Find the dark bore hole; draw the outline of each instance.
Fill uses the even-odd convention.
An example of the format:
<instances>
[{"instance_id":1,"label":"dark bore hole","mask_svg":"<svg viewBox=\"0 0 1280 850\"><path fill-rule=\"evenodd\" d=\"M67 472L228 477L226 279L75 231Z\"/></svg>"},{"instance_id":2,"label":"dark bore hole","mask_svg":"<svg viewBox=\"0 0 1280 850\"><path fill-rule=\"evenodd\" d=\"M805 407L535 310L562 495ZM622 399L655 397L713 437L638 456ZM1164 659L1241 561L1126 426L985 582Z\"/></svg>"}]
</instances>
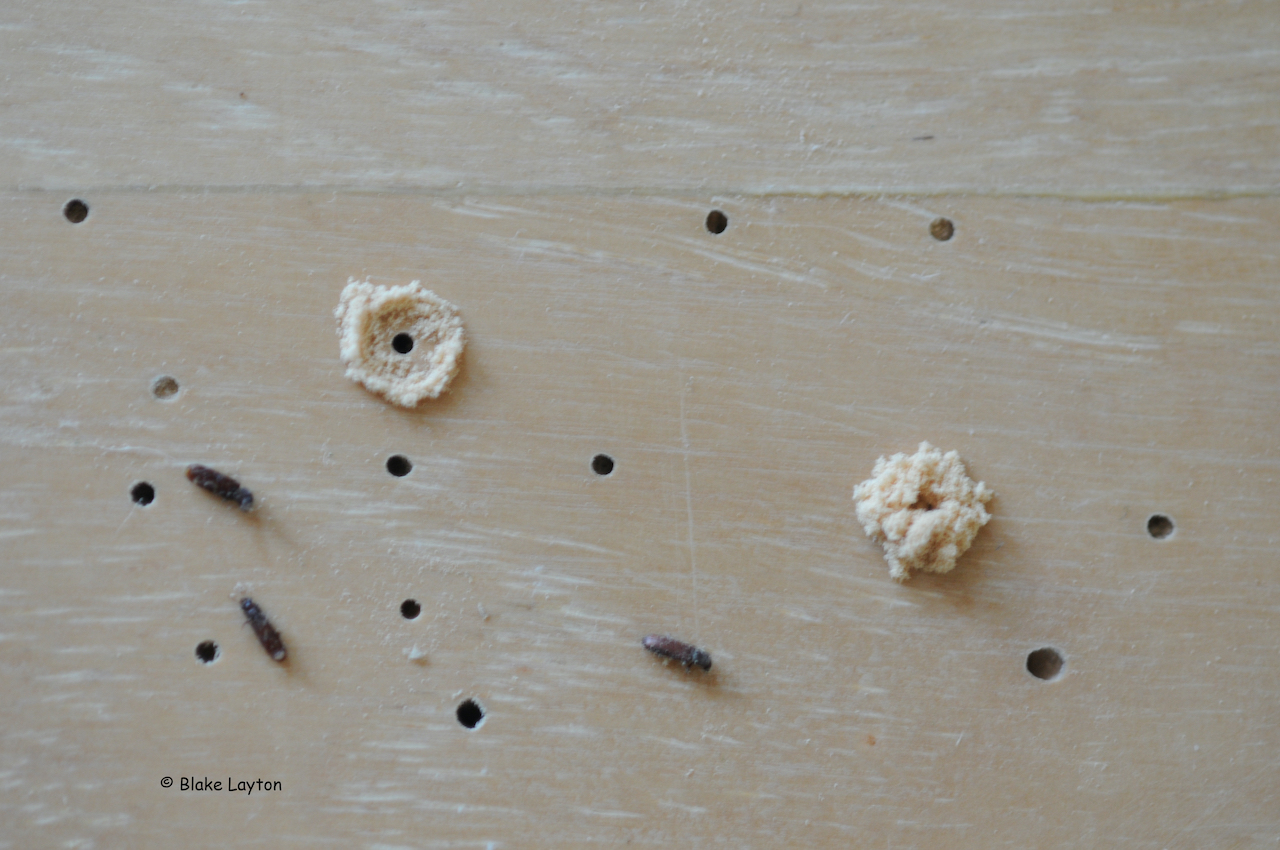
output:
<instances>
[{"instance_id":1,"label":"dark bore hole","mask_svg":"<svg viewBox=\"0 0 1280 850\"><path fill-rule=\"evenodd\" d=\"M153 382L151 388L154 397L158 399L167 399L171 398L178 393L180 387L176 379L167 375L156 378Z\"/></svg>"},{"instance_id":2,"label":"dark bore hole","mask_svg":"<svg viewBox=\"0 0 1280 850\"><path fill-rule=\"evenodd\" d=\"M719 210L713 210L707 215L706 222L706 227L708 231L714 234L721 234L726 230L728 223L728 219L726 214Z\"/></svg>"},{"instance_id":3,"label":"dark bore hole","mask_svg":"<svg viewBox=\"0 0 1280 850\"><path fill-rule=\"evenodd\" d=\"M392 476L401 477L408 475L412 468L412 464L409 459L401 455L394 455L387 459L386 466L387 470Z\"/></svg>"},{"instance_id":4,"label":"dark bore hole","mask_svg":"<svg viewBox=\"0 0 1280 850\"><path fill-rule=\"evenodd\" d=\"M1175 525L1173 521L1169 516L1161 514L1155 514L1150 517L1147 523L1147 529L1150 536L1155 539L1164 539L1170 537L1173 533L1175 529Z\"/></svg>"},{"instance_id":5,"label":"dark bore hole","mask_svg":"<svg viewBox=\"0 0 1280 850\"><path fill-rule=\"evenodd\" d=\"M153 486L146 482L139 482L132 487L130 494L133 502L141 506L146 506L152 503L155 498L155 491Z\"/></svg>"},{"instance_id":6,"label":"dark bore hole","mask_svg":"<svg viewBox=\"0 0 1280 850\"><path fill-rule=\"evenodd\" d=\"M468 699L458 706L457 713L457 717L460 723L467 729L473 729L480 725L484 717L484 711L474 700Z\"/></svg>"},{"instance_id":7,"label":"dark bore hole","mask_svg":"<svg viewBox=\"0 0 1280 850\"><path fill-rule=\"evenodd\" d=\"M64 215L69 222L76 224L83 222L87 217L89 212L89 208L87 204L81 200L76 199L67 202L63 210Z\"/></svg>"},{"instance_id":8,"label":"dark bore hole","mask_svg":"<svg viewBox=\"0 0 1280 850\"><path fill-rule=\"evenodd\" d=\"M930 511L937 509L939 502L935 494L929 493L921 493L916 502L912 504L911 509Z\"/></svg>"},{"instance_id":9,"label":"dark bore hole","mask_svg":"<svg viewBox=\"0 0 1280 850\"><path fill-rule=\"evenodd\" d=\"M1027 660L1027 670L1034 676L1042 680L1050 681L1059 677L1065 663L1063 656L1055 649L1046 647L1034 651L1029 654Z\"/></svg>"},{"instance_id":10,"label":"dark bore hole","mask_svg":"<svg viewBox=\"0 0 1280 850\"><path fill-rule=\"evenodd\" d=\"M592 458L591 466L593 471L597 474L603 476L611 474L614 469L615 464L612 458L605 454L598 454Z\"/></svg>"},{"instance_id":11,"label":"dark bore hole","mask_svg":"<svg viewBox=\"0 0 1280 850\"><path fill-rule=\"evenodd\" d=\"M220 655L220 649L216 642L212 641L206 641L199 643L195 650L196 657L201 662L207 664L214 662Z\"/></svg>"},{"instance_id":12,"label":"dark bore hole","mask_svg":"<svg viewBox=\"0 0 1280 850\"><path fill-rule=\"evenodd\" d=\"M955 229L953 222L946 218L936 218L930 225L929 232L937 241L948 241L953 237Z\"/></svg>"},{"instance_id":13,"label":"dark bore hole","mask_svg":"<svg viewBox=\"0 0 1280 850\"><path fill-rule=\"evenodd\" d=\"M400 605L400 610L404 618L410 620L415 619L421 614L421 606L415 599L407 599Z\"/></svg>"},{"instance_id":14,"label":"dark bore hole","mask_svg":"<svg viewBox=\"0 0 1280 850\"><path fill-rule=\"evenodd\" d=\"M393 338L392 345L393 349L398 353L403 354L409 353L414 347L414 340L408 333L400 333Z\"/></svg>"}]
</instances>

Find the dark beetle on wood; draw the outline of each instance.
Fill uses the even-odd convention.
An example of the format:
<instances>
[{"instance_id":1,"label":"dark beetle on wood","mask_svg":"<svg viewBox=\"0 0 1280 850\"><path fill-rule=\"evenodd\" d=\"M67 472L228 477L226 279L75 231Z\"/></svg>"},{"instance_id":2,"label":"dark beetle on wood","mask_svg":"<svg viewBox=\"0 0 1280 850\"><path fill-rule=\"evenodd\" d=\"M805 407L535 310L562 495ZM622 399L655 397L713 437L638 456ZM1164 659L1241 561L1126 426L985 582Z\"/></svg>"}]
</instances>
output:
<instances>
[{"instance_id":1,"label":"dark beetle on wood","mask_svg":"<svg viewBox=\"0 0 1280 850\"><path fill-rule=\"evenodd\" d=\"M188 479L202 488L229 501L236 502L242 511L250 511L253 506L253 494L235 479L208 467L198 464L191 464L185 472Z\"/></svg>"},{"instance_id":2,"label":"dark beetle on wood","mask_svg":"<svg viewBox=\"0 0 1280 850\"><path fill-rule=\"evenodd\" d=\"M242 610L264 649L272 659L278 662L284 661L288 655L280 635L257 604L249 596L240 600Z\"/></svg>"},{"instance_id":3,"label":"dark beetle on wood","mask_svg":"<svg viewBox=\"0 0 1280 850\"><path fill-rule=\"evenodd\" d=\"M698 648L668 636L654 634L646 636L642 641L642 645L649 651L657 655L679 661L687 667L696 666L707 672L712 668L712 657L706 652Z\"/></svg>"}]
</instances>

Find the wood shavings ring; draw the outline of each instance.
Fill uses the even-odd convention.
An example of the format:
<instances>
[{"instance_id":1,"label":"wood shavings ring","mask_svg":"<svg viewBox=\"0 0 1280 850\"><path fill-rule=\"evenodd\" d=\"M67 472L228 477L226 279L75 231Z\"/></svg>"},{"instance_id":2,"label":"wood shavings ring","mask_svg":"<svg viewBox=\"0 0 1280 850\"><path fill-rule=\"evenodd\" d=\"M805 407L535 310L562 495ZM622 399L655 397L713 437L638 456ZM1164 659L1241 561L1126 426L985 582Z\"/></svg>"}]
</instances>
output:
<instances>
[{"instance_id":1,"label":"wood shavings ring","mask_svg":"<svg viewBox=\"0 0 1280 850\"><path fill-rule=\"evenodd\" d=\"M335 312L340 340L340 356L347 368L346 376L394 404L411 409L423 400L437 398L446 390L458 370L465 341L463 326L457 307L414 281L406 285L388 287L352 278L342 292Z\"/></svg>"}]
</instances>

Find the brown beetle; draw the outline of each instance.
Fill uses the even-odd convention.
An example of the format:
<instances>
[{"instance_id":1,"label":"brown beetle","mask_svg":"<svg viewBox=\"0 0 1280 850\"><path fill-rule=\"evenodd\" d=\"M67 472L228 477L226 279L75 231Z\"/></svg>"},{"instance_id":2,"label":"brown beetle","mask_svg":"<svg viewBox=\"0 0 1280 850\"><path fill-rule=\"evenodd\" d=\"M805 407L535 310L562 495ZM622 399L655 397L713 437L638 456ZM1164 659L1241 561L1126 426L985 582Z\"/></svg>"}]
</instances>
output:
<instances>
[{"instance_id":1,"label":"brown beetle","mask_svg":"<svg viewBox=\"0 0 1280 850\"><path fill-rule=\"evenodd\" d=\"M235 479L208 467L198 464L191 464L186 471L186 475L189 480L204 489L227 500L236 502L242 511L250 511L253 506L253 494Z\"/></svg>"},{"instance_id":2,"label":"brown beetle","mask_svg":"<svg viewBox=\"0 0 1280 850\"><path fill-rule=\"evenodd\" d=\"M278 662L283 662L288 655L280 635L257 604L249 597L240 599L240 606L264 649L272 659Z\"/></svg>"},{"instance_id":3,"label":"brown beetle","mask_svg":"<svg viewBox=\"0 0 1280 850\"><path fill-rule=\"evenodd\" d=\"M677 660L687 667L696 666L707 672L712 668L712 657L705 651L671 637L663 635L652 634L643 638L642 643L643 647L656 655Z\"/></svg>"}]
</instances>

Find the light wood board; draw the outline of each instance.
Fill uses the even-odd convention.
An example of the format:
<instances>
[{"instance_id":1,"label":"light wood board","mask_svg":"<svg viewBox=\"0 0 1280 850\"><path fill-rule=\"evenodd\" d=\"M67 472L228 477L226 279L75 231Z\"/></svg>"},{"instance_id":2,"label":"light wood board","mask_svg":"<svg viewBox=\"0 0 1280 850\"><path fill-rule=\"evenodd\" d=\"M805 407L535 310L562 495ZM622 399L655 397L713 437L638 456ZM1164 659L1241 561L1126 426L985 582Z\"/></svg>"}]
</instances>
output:
<instances>
[{"instance_id":1,"label":"light wood board","mask_svg":"<svg viewBox=\"0 0 1280 850\"><path fill-rule=\"evenodd\" d=\"M73 190L112 186L317 186L507 192L635 190L788 193L964 191L1101 197L1274 192L1280 183L1280 17L1272 0L1127 3L1074 0L1037 4L1011 0L851 2L802 0L498 2L316 2L113 0L89 8L77 3L11 4L0 13L0 51L5 67L4 124L0 129L0 185Z\"/></svg>"},{"instance_id":2,"label":"light wood board","mask_svg":"<svg viewBox=\"0 0 1280 850\"><path fill-rule=\"evenodd\" d=\"M1015 5L545 6L158 4L8 14L0 62L14 78L0 144L0 554L0 847L535 847L1274 847L1280 838L1277 416L1280 412L1280 291L1276 284L1276 14L1269 4L1024 8ZM879 457L925 441L956 451L996 493L992 519L954 573L897 583L855 519L850 493ZM450 393L411 412L393 408L343 377L332 311L349 276L392 285L418 279L461 308L470 341ZM182 473L194 461L237 475L261 501L249 516L193 487ZM661 664L638 645L648 632L681 635L713 653L709 676ZM248 591L282 630L292 658L278 666L262 652L236 604ZM279 792L192 792L160 783L161 779L279 780ZM1067 664L1054 682L1029 675L1027 654L1054 646ZM728 71L696 53L717 38L740 47ZM465 730L454 712L468 698L484 706L484 724ZM1155 512L1177 523L1164 541L1146 533ZM62 217L71 196L91 207L83 224ZM182 387L167 401L149 392L160 374ZM950 242L928 234L938 216L956 222ZM391 454L413 461L408 477L387 474ZM145 508L129 499L141 480L157 492ZM712 208L730 220L719 236L703 225ZM590 469L597 452L617 461L607 478ZM218 643L215 663L196 660L201 641ZM1080 120L1049 121L1063 102Z\"/></svg>"}]
</instances>

